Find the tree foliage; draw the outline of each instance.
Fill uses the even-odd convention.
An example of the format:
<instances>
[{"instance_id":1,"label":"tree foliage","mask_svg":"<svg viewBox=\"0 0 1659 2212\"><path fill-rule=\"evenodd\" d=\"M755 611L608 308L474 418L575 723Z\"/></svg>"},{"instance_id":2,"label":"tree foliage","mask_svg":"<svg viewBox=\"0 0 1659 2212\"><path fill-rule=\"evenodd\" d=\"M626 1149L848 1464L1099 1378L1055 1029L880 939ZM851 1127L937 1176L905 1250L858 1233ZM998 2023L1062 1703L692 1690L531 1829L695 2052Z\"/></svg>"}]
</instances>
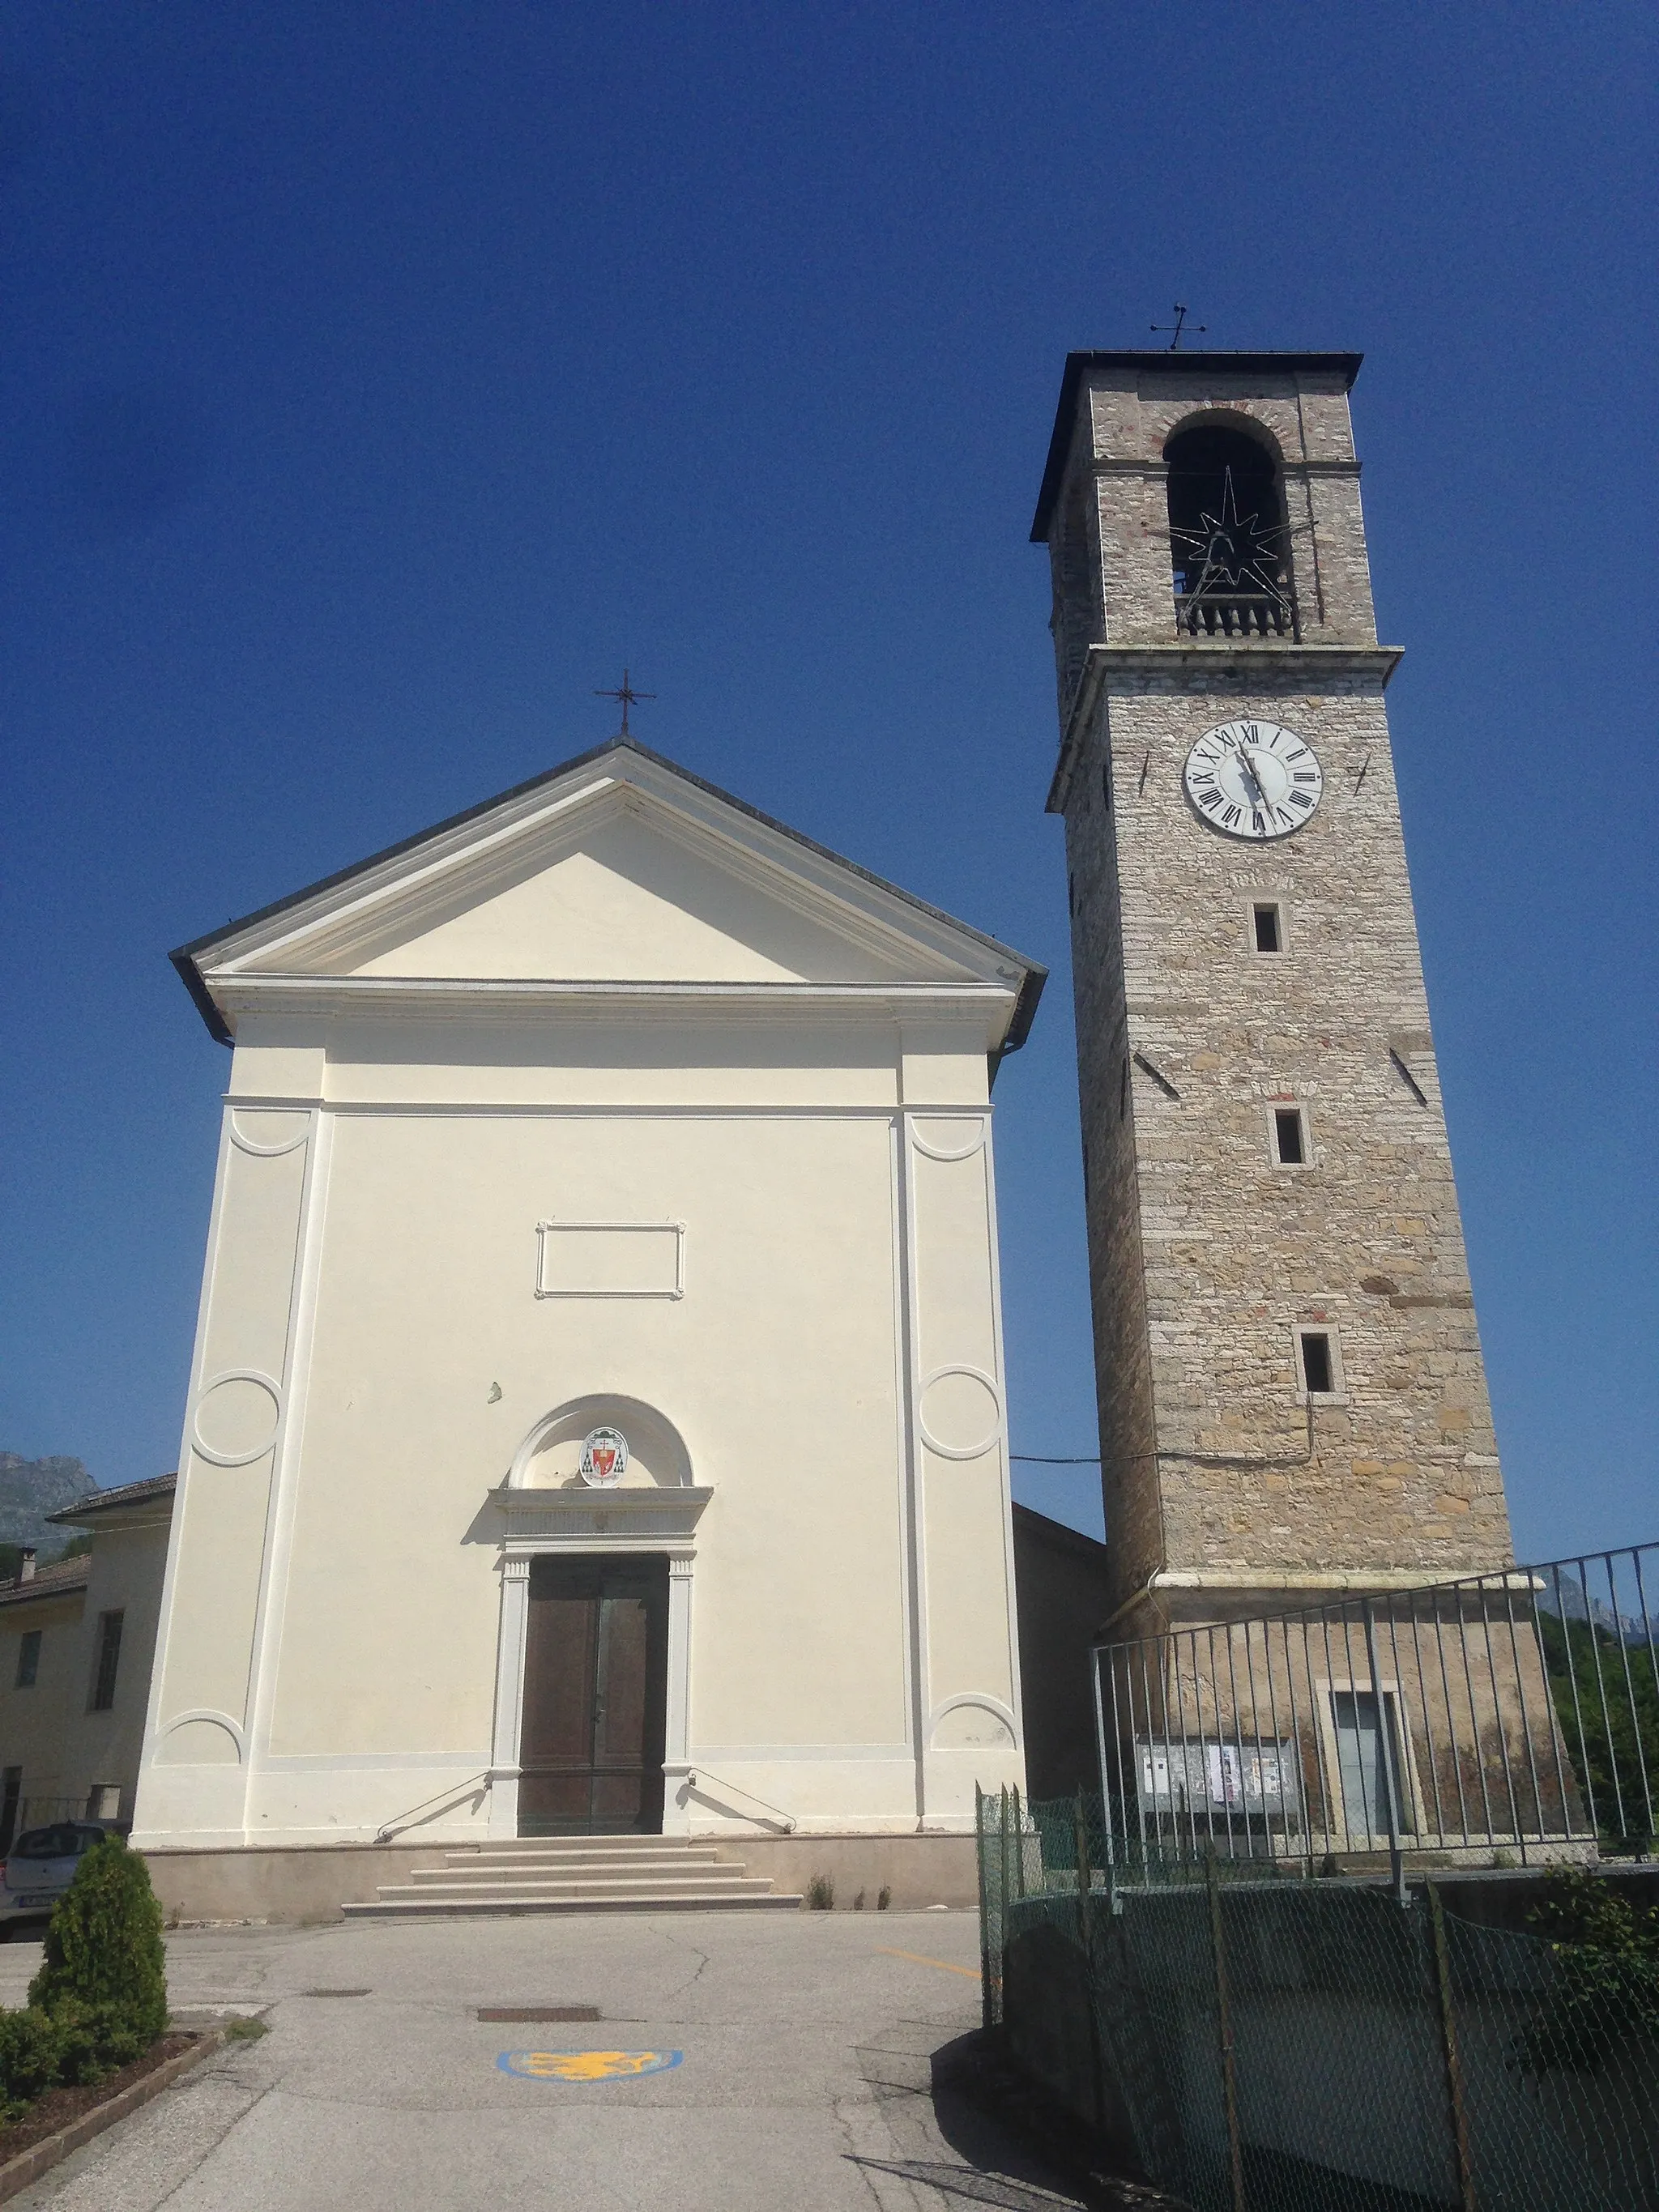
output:
<instances>
[{"instance_id":1,"label":"tree foliage","mask_svg":"<svg viewBox=\"0 0 1659 2212\"><path fill-rule=\"evenodd\" d=\"M1601 1621L1563 1619L1542 1610L1537 1616L1562 1740L1586 1799L1586 1813L1593 1798L1596 1832L1604 1850L1646 1853L1653 1850L1659 1788L1659 1680L1653 1650L1644 1641L1632 1647Z\"/></svg>"},{"instance_id":2,"label":"tree foliage","mask_svg":"<svg viewBox=\"0 0 1659 2212\"><path fill-rule=\"evenodd\" d=\"M1554 1966L1554 1984L1534 2023L1521 2039L1520 2057L1527 2070L1599 2071L1611 2051L1639 2038L1659 2041L1659 1910L1638 1906L1616 1881L1580 1869L1553 1875L1540 1903L1528 1914L1528 1924L1547 1942Z\"/></svg>"}]
</instances>

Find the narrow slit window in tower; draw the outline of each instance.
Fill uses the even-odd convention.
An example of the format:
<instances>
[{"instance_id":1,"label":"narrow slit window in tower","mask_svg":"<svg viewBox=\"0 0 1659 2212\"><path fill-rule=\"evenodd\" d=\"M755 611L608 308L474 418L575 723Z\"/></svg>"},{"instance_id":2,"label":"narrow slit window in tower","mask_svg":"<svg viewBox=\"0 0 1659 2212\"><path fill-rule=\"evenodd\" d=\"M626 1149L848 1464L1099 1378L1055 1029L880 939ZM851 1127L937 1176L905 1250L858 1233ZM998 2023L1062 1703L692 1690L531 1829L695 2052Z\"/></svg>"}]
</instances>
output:
<instances>
[{"instance_id":1,"label":"narrow slit window in tower","mask_svg":"<svg viewBox=\"0 0 1659 2212\"><path fill-rule=\"evenodd\" d=\"M1273 1119L1276 1154L1279 1164L1285 1165L1302 1165L1305 1164L1306 1152L1303 1116L1299 1108L1275 1109Z\"/></svg>"},{"instance_id":2,"label":"narrow slit window in tower","mask_svg":"<svg viewBox=\"0 0 1659 2212\"><path fill-rule=\"evenodd\" d=\"M1298 1337L1304 1389L1310 1396L1332 1395L1334 1391L1334 1375L1330 1338L1326 1333L1304 1330Z\"/></svg>"},{"instance_id":3,"label":"narrow slit window in tower","mask_svg":"<svg viewBox=\"0 0 1659 2212\"><path fill-rule=\"evenodd\" d=\"M1253 910L1255 946L1258 953L1276 954L1282 951L1282 940L1279 908L1275 903L1257 903Z\"/></svg>"}]
</instances>

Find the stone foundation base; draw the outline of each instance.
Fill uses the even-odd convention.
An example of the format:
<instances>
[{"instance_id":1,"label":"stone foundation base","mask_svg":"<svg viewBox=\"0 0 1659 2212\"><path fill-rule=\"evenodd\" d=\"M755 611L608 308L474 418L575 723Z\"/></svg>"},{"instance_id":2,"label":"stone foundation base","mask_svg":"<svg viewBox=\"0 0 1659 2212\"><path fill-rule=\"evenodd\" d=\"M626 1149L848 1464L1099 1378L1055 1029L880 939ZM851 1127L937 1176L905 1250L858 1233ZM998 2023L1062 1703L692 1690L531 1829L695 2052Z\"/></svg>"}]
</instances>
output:
<instances>
[{"instance_id":1,"label":"stone foundation base","mask_svg":"<svg viewBox=\"0 0 1659 2212\"><path fill-rule=\"evenodd\" d=\"M167 1923L252 1922L311 1925L337 1920L345 1902L373 1902L380 1885L407 1883L416 1869L441 1867L445 1852L467 1847L441 1842L422 1844L349 1844L246 1849L145 1849L143 1854ZM914 1911L939 1905L959 1910L977 1908L975 1840L971 1834L816 1834L747 1837L714 1844L720 1860L744 1863L751 1875L769 1878L778 1891L806 1894L815 1876L833 1885L835 1911L852 1910L861 1891L866 1911L875 1911L885 1887L890 1910Z\"/></svg>"}]
</instances>

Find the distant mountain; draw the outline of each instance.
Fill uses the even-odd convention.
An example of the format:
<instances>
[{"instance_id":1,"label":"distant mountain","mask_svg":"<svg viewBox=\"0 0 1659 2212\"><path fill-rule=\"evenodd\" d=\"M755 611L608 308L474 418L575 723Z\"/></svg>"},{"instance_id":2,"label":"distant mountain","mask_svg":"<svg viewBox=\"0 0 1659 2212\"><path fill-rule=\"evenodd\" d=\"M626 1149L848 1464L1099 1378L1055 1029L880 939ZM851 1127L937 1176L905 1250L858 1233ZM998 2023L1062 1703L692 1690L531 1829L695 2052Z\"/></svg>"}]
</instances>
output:
<instances>
[{"instance_id":1,"label":"distant mountain","mask_svg":"<svg viewBox=\"0 0 1659 2212\"><path fill-rule=\"evenodd\" d=\"M83 1498L98 1488L81 1459L57 1455L30 1461L11 1452L0 1451L0 1544L36 1547L43 1554L61 1550L74 1531L48 1524L45 1516Z\"/></svg>"},{"instance_id":2,"label":"distant mountain","mask_svg":"<svg viewBox=\"0 0 1659 2212\"><path fill-rule=\"evenodd\" d=\"M1617 1610L1596 1591L1597 1579L1607 1588L1604 1569L1598 1577L1595 1565L1587 1565L1583 1580L1576 1564L1560 1571L1559 1602L1554 1576L1547 1577L1540 1604L1546 1612L1558 1612L1568 1621L1592 1621L1595 1627L1628 1645L1648 1645L1659 1633L1659 1617L1656 1616L1649 1590L1633 1583L1628 1553L1618 1556L1614 1586L1622 1600L1632 1605L1632 1611Z\"/></svg>"}]
</instances>

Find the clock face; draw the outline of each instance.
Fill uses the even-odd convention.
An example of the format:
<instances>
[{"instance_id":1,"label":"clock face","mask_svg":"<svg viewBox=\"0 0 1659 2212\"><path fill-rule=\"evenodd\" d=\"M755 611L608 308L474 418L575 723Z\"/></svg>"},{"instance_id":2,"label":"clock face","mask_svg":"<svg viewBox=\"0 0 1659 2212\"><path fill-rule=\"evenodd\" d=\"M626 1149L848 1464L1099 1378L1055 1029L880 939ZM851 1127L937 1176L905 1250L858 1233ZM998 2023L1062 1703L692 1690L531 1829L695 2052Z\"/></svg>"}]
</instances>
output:
<instances>
[{"instance_id":1,"label":"clock face","mask_svg":"<svg viewBox=\"0 0 1659 2212\"><path fill-rule=\"evenodd\" d=\"M1299 828L1315 811L1322 793L1322 773L1311 748L1291 731L1267 721L1239 720L1207 730L1194 744L1186 761L1183 781L1190 802L1204 820L1220 832L1254 842L1284 837Z\"/></svg>"}]
</instances>

